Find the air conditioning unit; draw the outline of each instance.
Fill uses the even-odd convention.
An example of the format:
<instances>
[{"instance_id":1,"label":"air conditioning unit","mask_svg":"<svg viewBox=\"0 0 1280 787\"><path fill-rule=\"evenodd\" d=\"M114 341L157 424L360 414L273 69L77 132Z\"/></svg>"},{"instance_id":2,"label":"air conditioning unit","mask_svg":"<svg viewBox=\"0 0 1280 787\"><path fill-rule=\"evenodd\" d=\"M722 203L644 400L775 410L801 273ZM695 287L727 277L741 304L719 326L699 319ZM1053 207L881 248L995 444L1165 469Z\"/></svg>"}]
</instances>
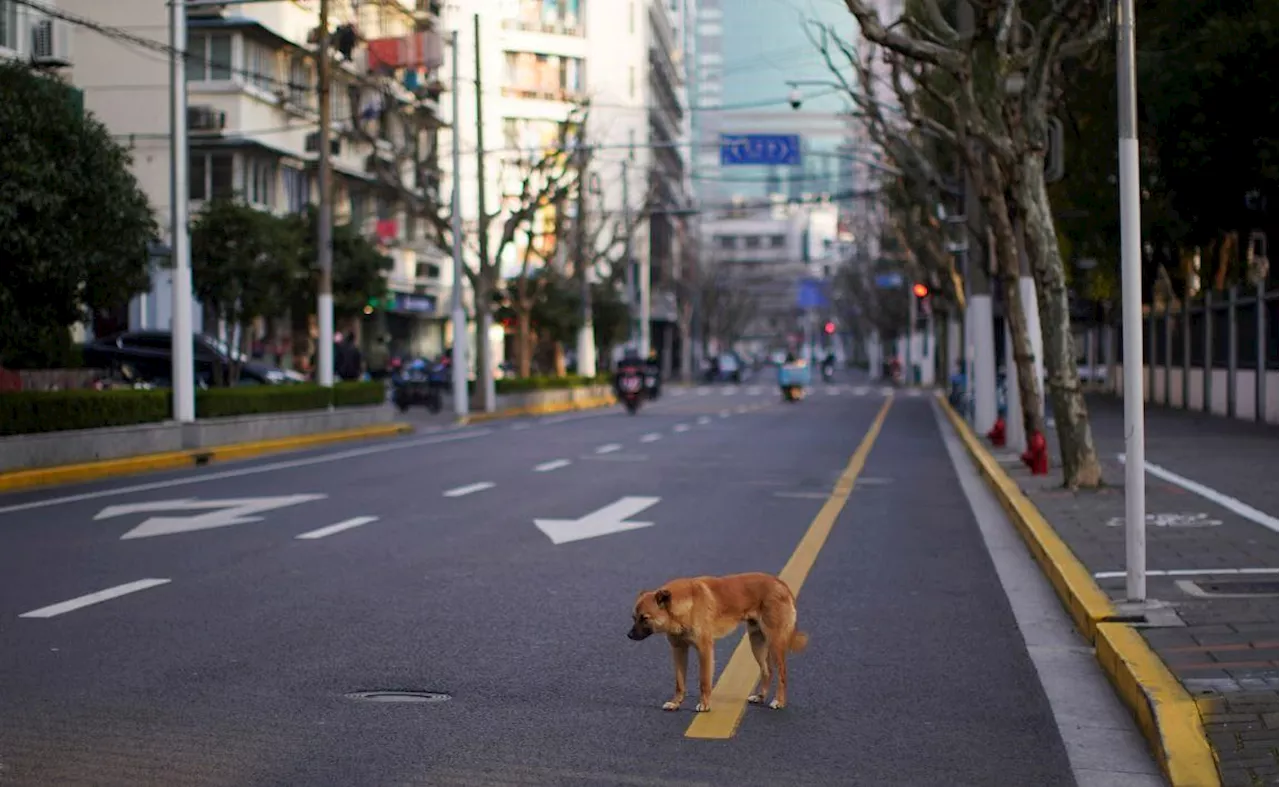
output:
<instances>
[{"instance_id":1,"label":"air conditioning unit","mask_svg":"<svg viewBox=\"0 0 1280 787\"><path fill-rule=\"evenodd\" d=\"M31 26L31 61L33 65L44 67L65 67L71 65L70 48L70 30L67 25L59 20L46 18L36 20Z\"/></svg>"},{"instance_id":2,"label":"air conditioning unit","mask_svg":"<svg viewBox=\"0 0 1280 787\"><path fill-rule=\"evenodd\" d=\"M193 106L188 108L188 127L191 132L220 132L226 127L226 112L210 106Z\"/></svg>"}]
</instances>

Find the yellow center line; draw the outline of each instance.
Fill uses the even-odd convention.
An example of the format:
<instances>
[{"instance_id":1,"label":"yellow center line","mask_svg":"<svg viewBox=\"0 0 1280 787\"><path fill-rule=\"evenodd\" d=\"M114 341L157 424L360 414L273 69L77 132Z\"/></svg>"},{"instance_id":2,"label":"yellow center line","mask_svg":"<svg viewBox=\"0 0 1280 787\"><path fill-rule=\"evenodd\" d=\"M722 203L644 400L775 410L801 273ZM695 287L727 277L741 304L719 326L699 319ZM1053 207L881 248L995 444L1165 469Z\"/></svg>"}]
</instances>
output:
<instances>
[{"instance_id":1,"label":"yellow center line","mask_svg":"<svg viewBox=\"0 0 1280 787\"><path fill-rule=\"evenodd\" d=\"M834 487L832 492L812 522L779 575L797 597L832 529L853 490L855 482L864 467L868 455L883 425L893 400L891 394L886 400ZM747 700L759 680L759 668L751 651L748 637L744 633L711 693L711 710L696 714L684 737L703 739L729 739L734 735L745 711Z\"/></svg>"}]
</instances>

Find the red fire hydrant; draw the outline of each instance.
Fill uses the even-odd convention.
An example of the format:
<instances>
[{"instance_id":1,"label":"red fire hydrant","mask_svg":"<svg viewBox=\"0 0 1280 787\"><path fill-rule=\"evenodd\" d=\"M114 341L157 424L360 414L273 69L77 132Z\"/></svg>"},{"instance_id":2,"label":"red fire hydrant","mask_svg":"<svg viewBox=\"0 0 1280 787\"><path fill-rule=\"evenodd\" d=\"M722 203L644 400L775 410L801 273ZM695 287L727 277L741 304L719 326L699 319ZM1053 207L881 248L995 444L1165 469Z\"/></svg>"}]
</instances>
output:
<instances>
[{"instance_id":1,"label":"red fire hydrant","mask_svg":"<svg viewBox=\"0 0 1280 787\"><path fill-rule=\"evenodd\" d=\"M1047 451L1047 442L1043 434L1037 431L1032 434L1028 441L1028 447L1021 457L1022 461L1028 466L1031 471L1032 475L1047 475L1049 471L1049 461Z\"/></svg>"},{"instance_id":2,"label":"red fire hydrant","mask_svg":"<svg viewBox=\"0 0 1280 787\"><path fill-rule=\"evenodd\" d=\"M1005 422L1002 417L998 417L992 428L986 435L995 447L1003 447L1006 441L1005 426Z\"/></svg>"}]
</instances>

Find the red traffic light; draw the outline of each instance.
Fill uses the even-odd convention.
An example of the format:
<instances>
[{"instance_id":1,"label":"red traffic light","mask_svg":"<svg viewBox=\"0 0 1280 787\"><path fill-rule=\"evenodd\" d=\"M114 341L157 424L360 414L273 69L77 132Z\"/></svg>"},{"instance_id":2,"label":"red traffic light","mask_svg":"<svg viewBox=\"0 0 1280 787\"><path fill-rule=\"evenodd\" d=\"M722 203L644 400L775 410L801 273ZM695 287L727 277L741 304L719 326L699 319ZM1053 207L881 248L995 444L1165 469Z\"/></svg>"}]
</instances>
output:
<instances>
[{"instance_id":1,"label":"red traffic light","mask_svg":"<svg viewBox=\"0 0 1280 787\"><path fill-rule=\"evenodd\" d=\"M828 321L824 327L824 332L828 334L833 334L836 329L835 323Z\"/></svg>"},{"instance_id":2,"label":"red traffic light","mask_svg":"<svg viewBox=\"0 0 1280 787\"><path fill-rule=\"evenodd\" d=\"M916 283L912 289L914 295L918 298L925 298L929 293L929 288L924 283Z\"/></svg>"}]
</instances>

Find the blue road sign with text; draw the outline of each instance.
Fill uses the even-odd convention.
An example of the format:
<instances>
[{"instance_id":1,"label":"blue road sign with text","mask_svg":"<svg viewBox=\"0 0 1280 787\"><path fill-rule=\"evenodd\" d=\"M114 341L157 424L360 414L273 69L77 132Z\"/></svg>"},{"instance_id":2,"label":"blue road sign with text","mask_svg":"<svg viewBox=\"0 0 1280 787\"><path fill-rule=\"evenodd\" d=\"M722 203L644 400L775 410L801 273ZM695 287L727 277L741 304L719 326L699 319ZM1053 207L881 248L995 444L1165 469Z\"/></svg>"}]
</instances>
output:
<instances>
[{"instance_id":1,"label":"blue road sign with text","mask_svg":"<svg viewBox=\"0 0 1280 787\"><path fill-rule=\"evenodd\" d=\"M801 164L801 139L799 135L745 134L720 134L720 165L766 165L797 166Z\"/></svg>"},{"instance_id":2,"label":"blue road sign with text","mask_svg":"<svg viewBox=\"0 0 1280 787\"><path fill-rule=\"evenodd\" d=\"M901 274L897 273L876 275L875 284L878 289L895 289L903 286L903 278Z\"/></svg>"},{"instance_id":3,"label":"blue road sign with text","mask_svg":"<svg viewBox=\"0 0 1280 787\"><path fill-rule=\"evenodd\" d=\"M797 305L803 309L812 309L825 307L827 303L826 295L821 281L814 279L805 279L800 281L800 285L797 295Z\"/></svg>"}]
</instances>

